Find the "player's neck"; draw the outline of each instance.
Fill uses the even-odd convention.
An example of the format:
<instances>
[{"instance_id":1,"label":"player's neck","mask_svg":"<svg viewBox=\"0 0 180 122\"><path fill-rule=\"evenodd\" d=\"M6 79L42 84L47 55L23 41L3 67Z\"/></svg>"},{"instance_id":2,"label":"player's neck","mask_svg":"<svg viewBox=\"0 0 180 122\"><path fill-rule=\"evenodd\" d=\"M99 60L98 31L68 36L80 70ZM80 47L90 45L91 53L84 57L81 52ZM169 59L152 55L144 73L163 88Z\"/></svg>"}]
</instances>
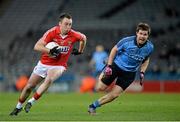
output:
<instances>
[{"instance_id":1,"label":"player's neck","mask_svg":"<svg viewBox=\"0 0 180 122\"><path fill-rule=\"evenodd\" d=\"M60 35L63 39L64 38L67 36L67 33L61 31Z\"/></svg>"},{"instance_id":2,"label":"player's neck","mask_svg":"<svg viewBox=\"0 0 180 122\"><path fill-rule=\"evenodd\" d=\"M61 31L60 35L63 36L67 35L67 33Z\"/></svg>"},{"instance_id":3,"label":"player's neck","mask_svg":"<svg viewBox=\"0 0 180 122\"><path fill-rule=\"evenodd\" d=\"M61 34L61 36L65 36L69 33L67 32L65 32L61 30L60 36Z\"/></svg>"},{"instance_id":4,"label":"player's neck","mask_svg":"<svg viewBox=\"0 0 180 122\"><path fill-rule=\"evenodd\" d=\"M60 36L66 36L67 34L68 33L63 33L65 34L61 33Z\"/></svg>"}]
</instances>

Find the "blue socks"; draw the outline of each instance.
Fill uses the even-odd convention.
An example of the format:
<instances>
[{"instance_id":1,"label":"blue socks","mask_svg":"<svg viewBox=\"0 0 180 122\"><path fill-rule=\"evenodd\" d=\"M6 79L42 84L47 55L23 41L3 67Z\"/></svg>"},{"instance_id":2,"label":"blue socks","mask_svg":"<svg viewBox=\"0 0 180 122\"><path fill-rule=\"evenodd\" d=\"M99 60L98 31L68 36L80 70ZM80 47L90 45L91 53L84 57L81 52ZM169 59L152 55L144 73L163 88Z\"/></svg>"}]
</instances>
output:
<instances>
[{"instance_id":1,"label":"blue socks","mask_svg":"<svg viewBox=\"0 0 180 122\"><path fill-rule=\"evenodd\" d=\"M98 100L97 100L90 105L90 106L94 108L95 110L96 108L101 106Z\"/></svg>"}]
</instances>

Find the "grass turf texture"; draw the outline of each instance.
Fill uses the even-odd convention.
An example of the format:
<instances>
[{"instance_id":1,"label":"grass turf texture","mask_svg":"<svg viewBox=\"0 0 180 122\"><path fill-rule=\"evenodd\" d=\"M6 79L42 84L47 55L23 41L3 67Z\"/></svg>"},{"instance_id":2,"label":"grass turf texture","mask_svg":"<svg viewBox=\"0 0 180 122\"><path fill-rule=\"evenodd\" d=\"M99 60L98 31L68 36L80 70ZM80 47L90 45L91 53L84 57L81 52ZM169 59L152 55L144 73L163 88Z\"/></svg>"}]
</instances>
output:
<instances>
[{"instance_id":1,"label":"grass turf texture","mask_svg":"<svg viewBox=\"0 0 180 122\"><path fill-rule=\"evenodd\" d=\"M164 121L175 120L180 120L180 94L135 94L125 93L117 99L111 103L105 105L97 109L97 115L92 116L87 113L87 108L90 103L98 98L104 94L89 94L67 93L62 93L56 94L48 93L44 94L42 98L37 102L34 105L29 113L25 113L23 110L18 116L9 116L9 114L14 108L16 104L19 93L0 93L0 121L8 120L9 121L14 120L12 121L17 121L21 120L25 121L29 120L33 121L38 120L46 121L59 120L64 121L68 120L71 121L107 121L128 120L139 121L160 120Z\"/></svg>"}]
</instances>

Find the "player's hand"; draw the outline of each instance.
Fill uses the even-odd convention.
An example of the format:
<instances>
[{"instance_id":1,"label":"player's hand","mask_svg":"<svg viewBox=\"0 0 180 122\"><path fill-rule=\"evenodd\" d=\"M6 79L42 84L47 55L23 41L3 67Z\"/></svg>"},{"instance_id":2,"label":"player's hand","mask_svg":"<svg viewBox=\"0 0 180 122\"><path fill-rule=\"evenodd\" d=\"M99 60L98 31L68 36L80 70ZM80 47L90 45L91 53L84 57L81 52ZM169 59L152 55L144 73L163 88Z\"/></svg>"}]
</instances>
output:
<instances>
[{"instance_id":1,"label":"player's hand","mask_svg":"<svg viewBox=\"0 0 180 122\"><path fill-rule=\"evenodd\" d=\"M108 76L112 75L112 70L111 65L107 65L104 71L104 73L107 77Z\"/></svg>"},{"instance_id":2,"label":"player's hand","mask_svg":"<svg viewBox=\"0 0 180 122\"><path fill-rule=\"evenodd\" d=\"M71 54L75 55L79 55L82 54L82 53L78 51L79 50L74 48L71 53Z\"/></svg>"},{"instance_id":3,"label":"player's hand","mask_svg":"<svg viewBox=\"0 0 180 122\"><path fill-rule=\"evenodd\" d=\"M140 72L139 76L140 80L140 84L142 87L143 83L144 77L144 72Z\"/></svg>"},{"instance_id":4,"label":"player's hand","mask_svg":"<svg viewBox=\"0 0 180 122\"><path fill-rule=\"evenodd\" d=\"M49 54L55 57L57 57L61 52L62 51L58 49L58 46L55 47L51 49L50 50Z\"/></svg>"}]
</instances>

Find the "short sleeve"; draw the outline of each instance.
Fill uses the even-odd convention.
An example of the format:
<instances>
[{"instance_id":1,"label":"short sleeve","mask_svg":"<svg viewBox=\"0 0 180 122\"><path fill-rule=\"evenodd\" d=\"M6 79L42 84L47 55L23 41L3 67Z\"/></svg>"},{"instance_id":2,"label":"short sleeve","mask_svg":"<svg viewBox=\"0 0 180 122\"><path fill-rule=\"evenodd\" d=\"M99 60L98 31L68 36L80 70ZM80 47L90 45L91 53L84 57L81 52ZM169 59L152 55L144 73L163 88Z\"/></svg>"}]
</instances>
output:
<instances>
[{"instance_id":1,"label":"short sleeve","mask_svg":"<svg viewBox=\"0 0 180 122\"><path fill-rule=\"evenodd\" d=\"M79 32L73 31L74 33L74 35L76 39L76 41L81 41L82 40L84 35L83 34Z\"/></svg>"},{"instance_id":2,"label":"short sleeve","mask_svg":"<svg viewBox=\"0 0 180 122\"><path fill-rule=\"evenodd\" d=\"M122 50L124 46L125 39L121 39L116 45L118 49L118 51Z\"/></svg>"}]
</instances>

